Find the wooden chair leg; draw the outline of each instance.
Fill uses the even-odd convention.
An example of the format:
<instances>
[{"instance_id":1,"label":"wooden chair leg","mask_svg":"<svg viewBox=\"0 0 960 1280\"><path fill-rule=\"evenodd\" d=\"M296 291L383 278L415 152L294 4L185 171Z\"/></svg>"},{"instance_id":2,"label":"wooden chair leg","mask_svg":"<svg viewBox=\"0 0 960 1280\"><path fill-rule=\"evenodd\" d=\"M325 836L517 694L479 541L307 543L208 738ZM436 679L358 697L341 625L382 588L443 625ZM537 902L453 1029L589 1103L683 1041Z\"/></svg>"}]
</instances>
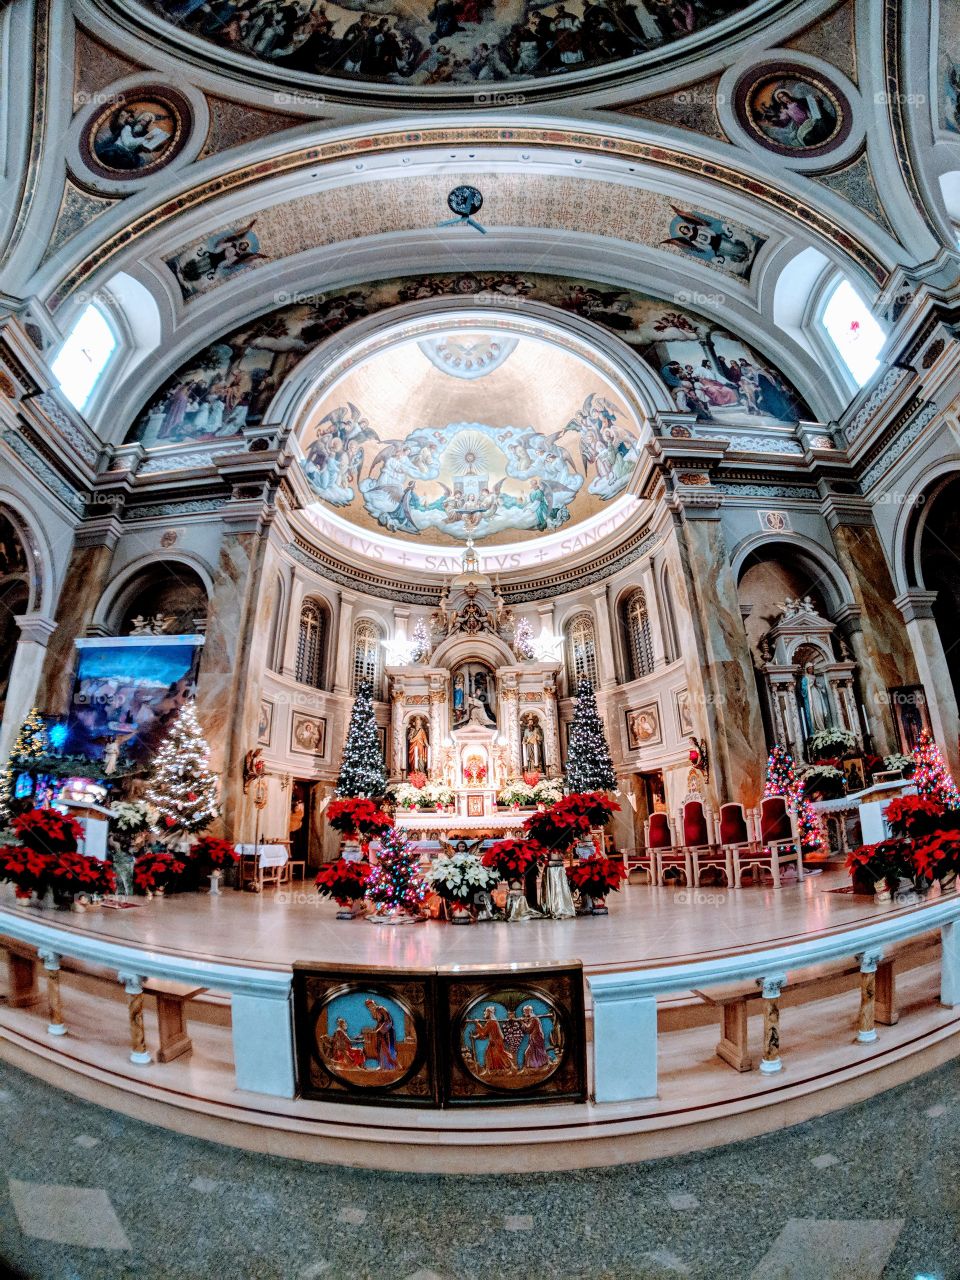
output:
<instances>
[{"instance_id":1,"label":"wooden chair leg","mask_svg":"<svg viewBox=\"0 0 960 1280\"><path fill-rule=\"evenodd\" d=\"M748 1028L747 1005L745 1000L737 1000L721 1006L721 1038L716 1049L717 1056L741 1073L753 1070L753 1062L748 1049Z\"/></svg>"},{"instance_id":2,"label":"wooden chair leg","mask_svg":"<svg viewBox=\"0 0 960 1280\"><path fill-rule=\"evenodd\" d=\"M779 860L779 856L776 848L771 848L771 858L770 869L773 882L773 886L776 890L781 888L781 880Z\"/></svg>"},{"instance_id":3,"label":"wooden chair leg","mask_svg":"<svg viewBox=\"0 0 960 1280\"><path fill-rule=\"evenodd\" d=\"M876 972L875 995L875 1008L874 1021L882 1025L895 1025L899 1020L899 1012L896 1001L896 985L894 964L892 960L880 961Z\"/></svg>"}]
</instances>

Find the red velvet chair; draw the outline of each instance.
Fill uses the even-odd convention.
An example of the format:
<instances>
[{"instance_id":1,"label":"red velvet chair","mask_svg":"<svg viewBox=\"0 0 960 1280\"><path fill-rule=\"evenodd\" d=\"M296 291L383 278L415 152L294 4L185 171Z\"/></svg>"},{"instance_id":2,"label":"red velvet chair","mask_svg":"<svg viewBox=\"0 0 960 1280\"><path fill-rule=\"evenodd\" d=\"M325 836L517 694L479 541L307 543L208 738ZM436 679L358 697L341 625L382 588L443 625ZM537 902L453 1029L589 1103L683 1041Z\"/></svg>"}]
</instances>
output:
<instances>
[{"instance_id":1,"label":"red velvet chair","mask_svg":"<svg viewBox=\"0 0 960 1280\"><path fill-rule=\"evenodd\" d=\"M638 870L647 875L650 884L655 883L655 854L647 845L638 849L623 849L621 855L623 866L627 874L627 882L632 871Z\"/></svg>"},{"instance_id":2,"label":"red velvet chair","mask_svg":"<svg viewBox=\"0 0 960 1280\"><path fill-rule=\"evenodd\" d=\"M688 884L693 884L691 862L689 854L685 848L674 843L673 834L667 814L658 812L651 815L647 822L647 850L652 852L655 858L656 882L662 884L665 871L669 869L677 869L682 871Z\"/></svg>"},{"instance_id":3,"label":"red velvet chair","mask_svg":"<svg viewBox=\"0 0 960 1280\"><path fill-rule=\"evenodd\" d=\"M720 848L729 860L732 870L731 884L736 888L740 888L740 857L748 858L754 847L748 823L742 804L731 802L721 806L718 820Z\"/></svg>"},{"instance_id":4,"label":"red velvet chair","mask_svg":"<svg viewBox=\"0 0 960 1280\"><path fill-rule=\"evenodd\" d=\"M781 888L781 868L794 862L799 880L803 879L802 853L793 818L783 797L768 797L761 802L760 815L760 841L747 855L739 854L735 856L737 884L741 882L743 870L750 870L760 874L766 871L771 875L774 888Z\"/></svg>"},{"instance_id":5,"label":"red velvet chair","mask_svg":"<svg viewBox=\"0 0 960 1280\"><path fill-rule=\"evenodd\" d=\"M699 885L701 870L713 867L723 870L728 887L733 885L733 868L728 856L722 852L714 840L707 813L701 800L687 800L681 808L681 827L683 834L683 845L690 857L694 885Z\"/></svg>"}]
</instances>

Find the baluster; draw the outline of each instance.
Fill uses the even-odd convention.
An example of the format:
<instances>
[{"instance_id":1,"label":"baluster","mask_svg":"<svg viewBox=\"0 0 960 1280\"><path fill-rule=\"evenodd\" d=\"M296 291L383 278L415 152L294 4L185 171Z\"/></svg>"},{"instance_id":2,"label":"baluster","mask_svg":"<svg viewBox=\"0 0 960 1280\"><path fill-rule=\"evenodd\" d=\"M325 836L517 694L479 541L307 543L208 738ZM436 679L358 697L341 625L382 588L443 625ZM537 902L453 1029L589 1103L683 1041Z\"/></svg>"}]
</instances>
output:
<instances>
[{"instance_id":1,"label":"baluster","mask_svg":"<svg viewBox=\"0 0 960 1280\"><path fill-rule=\"evenodd\" d=\"M756 980L765 1003L764 1012L764 1035L763 1054L759 1066L761 1073L768 1074L779 1072L783 1067L780 1055L779 1004L779 997L787 979L785 974L776 974Z\"/></svg>"},{"instance_id":2,"label":"baluster","mask_svg":"<svg viewBox=\"0 0 960 1280\"><path fill-rule=\"evenodd\" d=\"M143 1007L144 1003L143 977L133 974L121 973L117 974L128 996L128 1009L131 1043L130 1061L137 1065L146 1065L152 1063L152 1058L146 1046Z\"/></svg>"},{"instance_id":3,"label":"baluster","mask_svg":"<svg viewBox=\"0 0 960 1280\"><path fill-rule=\"evenodd\" d=\"M48 1034L55 1036L67 1035L67 1029L63 1021L60 981L60 954L48 949L38 950L38 955L45 968L48 1012Z\"/></svg>"},{"instance_id":4,"label":"baluster","mask_svg":"<svg viewBox=\"0 0 960 1280\"><path fill-rule=\"evenodd\" d=\"M857 1037L857 1042L868 1043L875 1041L878 1036L875 1024L876 1008L876 975L878 966L882 958L882 951L863 953L860 957L860 1004Z\"/></svg>"}]
</instances>

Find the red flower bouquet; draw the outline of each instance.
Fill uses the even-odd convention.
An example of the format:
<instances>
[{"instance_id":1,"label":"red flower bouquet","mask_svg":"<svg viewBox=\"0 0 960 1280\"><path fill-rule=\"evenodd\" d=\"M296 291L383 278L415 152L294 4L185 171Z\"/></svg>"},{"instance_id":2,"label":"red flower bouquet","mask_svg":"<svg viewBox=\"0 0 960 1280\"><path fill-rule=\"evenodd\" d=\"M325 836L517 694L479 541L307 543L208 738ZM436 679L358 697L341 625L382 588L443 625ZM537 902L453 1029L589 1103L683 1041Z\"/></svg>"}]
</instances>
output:
<instances>
[{"instance_id":1,"label":"red flower bouquet","mask_svg":"<svg viewBox=\"0 0 960 1280\"><path fill-rule=\"evenodd\" d=\"M854 880L868 880L874 883L883 880L894 884L901 878L912 878L914 873L912 863L912 843L902 838L894 838L860 846L848 854L846 865Z\"/></svg>"},{"instance_id":2,"label":"red flower bouquet","mask_svg":"<svg viewBox=\"0 0 960 1280\"><path fill-rule=\"evenodd\" d=\"M186 870L186 863L167 852L158 852L143 855L137 858L134 869L133 882L135 891L145 894L160 891L176 885Z\"/></svg>"},{"instance_id":3,"label":"red flower bouquet","mask_svg":"<svg viewBox=\"0 0 960 1280\"><path fill-rule=\"evenodd\" d=\"M363 861L340 859L320 867L315 882L319 896L332 898L341 906L347 906L364 897L367 878L370 871L370 863Z\"/></svg>"},{"instance_id":4,"label":"red flower bouquet","mask_svg":"<svg viewBox=\"0 0 960 1280\"><path fill-rule=\"evenodd\" d=\"M208 874L237 862L239 856L231 843L220 838L208 836L203 836L190 846L190 856L204 872Z\"/></svg>"},{"instance_id":5,"label":"red flower bouquet","mask_svg":"<svg viewBox=\"0 0 960 1280\"><path fill-rule=\"evenodd\" d=\"M362 836L368 839L379 835L391 827L393 821L372 800L360 798L350 798L333 801L326 810L327 820L333 828L350 838Z\"/></svg>"},{"instance_id":6,"label":"red flower bouquet","mask_svg":"<svg viewBox=\"0 0 960 1280\"><path fill-rule=\"evenodd\" d=\"M426 786L427 782L427 776L421 771L414 771L409 774L407 780L410 785L419 790Z\"/></svg>"},{"instance_id":7,"label":"red flower bouquet","mask_svg":"<svg viewBox=\"0 0 960 1280\"><path fill-rule=\"evenodd\" d=\"M50 872L49 883L56 901L62 903L72 900L77 894L101 895L115 892L116 886L113 868L107 863L73 852L64 852L55 860Z\"/></svg>"},{"instance_id":8,"label":"red flower bouquet","mask_svg":"<svg viewBox=\"0 0 960 1280\"><path fill-rule=\"evenodd\" d=\"M505 839L491 844L481 858L483 866L496 870L503 881L521 880L529 869L545 856L546 851L534 840L521 840Z\"/></svg>"},{"instance_id":9,"label":"red flower bouquet","mask_svg":"<svg viewBox=\"0 0 960 1280\"><path fill-rule=\"evenodd\" d=\"M576 861L566 872L571 889L576 889L592 898L602 898L612 891L618 891L627 874L622 862L599 855Z\"/></svg>"},{"instance_id":10,"label":"red flower bouquet","mask_svg":"<svg viewBox=\"0 0 960 1280\"><path fill-rule=\"evenodd\" d=\"M38 852L57 854L64 852L75 852L79 842L83 837L83 829L78 822L54 809L33 809L13 819L12 826L21 844Z\"/></svg>"},{"instance_id":11,"label":"red flower bouquet","mask_svg":"<svg viewBox=\"0 0 960 1280\"><path fill-rule=\"evenodd\" d=\"M531 815L523 825L530 837L546 849L564 853L589 834L593 828L605 826L609 821L613 813L619 811L620 806L600 792L588 793L575 793L565 797L544 811Z\"/></svg>"},{"instance_id":12,"label":"red flower bouquet","mask_svg":"<svg viewBox=\"0 0 960 1280\"><path fill-rule=\"evenodd\" d=\"M33 892L42 896L48 887L50 872L55 861L54 855L24 846L7 845L0 847L0 881L6 881L14 884L17 898L29 898Z\"/></svg>"},{"instance_id":13,"label":"red flower bouquet","mask_svg":"<svg viewBox=\"0 0 960 1280\"><path fill-rule=\"evenodd\" d=\"M940 829L945 813L944 807L930 798L918 795L907 795L892 800L883 811L884 815L895 835L902 837L917 837Z\"/></svg>"}]
</instances>

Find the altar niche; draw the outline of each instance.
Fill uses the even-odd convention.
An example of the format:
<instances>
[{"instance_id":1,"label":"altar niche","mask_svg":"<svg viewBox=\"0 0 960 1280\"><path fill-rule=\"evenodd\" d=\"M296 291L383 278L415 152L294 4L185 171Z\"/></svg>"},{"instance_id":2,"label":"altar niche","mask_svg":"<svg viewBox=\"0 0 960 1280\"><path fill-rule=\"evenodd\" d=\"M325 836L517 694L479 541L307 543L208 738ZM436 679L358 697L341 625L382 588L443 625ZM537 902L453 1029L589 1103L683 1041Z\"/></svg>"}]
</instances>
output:
<instances>
[{"instance_id":1,"label":"altar niche","mask_svg":"<svg viewBox=\"0 0 960 1280\"><path fill-rule=\"evenodd\" d=\"M458 730L470 724L488 728L497 728L497 707L496 674L484 661L468 661L460 664L452 673L451 730Z\"/></svg>"}]
</instances>

